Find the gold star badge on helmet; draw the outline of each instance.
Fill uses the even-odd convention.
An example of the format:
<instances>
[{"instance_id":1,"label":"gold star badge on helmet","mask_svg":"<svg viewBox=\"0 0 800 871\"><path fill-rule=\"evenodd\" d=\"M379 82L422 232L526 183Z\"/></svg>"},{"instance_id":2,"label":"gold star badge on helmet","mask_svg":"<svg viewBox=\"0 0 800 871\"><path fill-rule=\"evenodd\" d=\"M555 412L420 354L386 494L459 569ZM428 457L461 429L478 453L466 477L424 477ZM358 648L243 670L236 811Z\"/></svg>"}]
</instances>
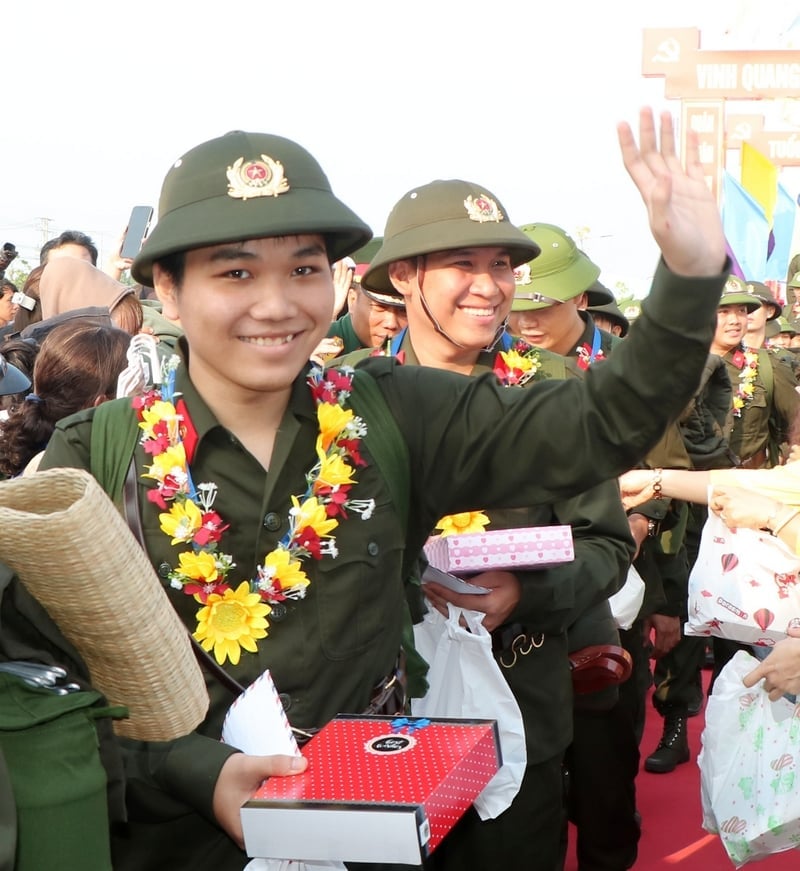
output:
<instances>
[{"instance_id":1,"label":"gold star badge on helmet","mask_svg":"<svg viewBox=\"0 0 800 871\"><path fill-rule=\"evenodd\" d=\"M513 273L515 281L515 285L531 285L531 271L529 263L524 263L514 269Z\"/></svg>"},{"instance_id":2,"label":"gold star badge on helmet","mask_svg":"<svg viewBox=\"0 0 800 871\"><path fill-rule=\"evenodd\" d=\"M233 164L227 168L227 176L229 184L228 193L230 197L246 200L250 198L269 196L276 197L290 190L289 184L284 175L283 164L262 153L260 161L256 159L245 162L243 157L238 158Z\"/></svg>"},{"instance_id":3,"label":"gold star badge on helmet","mask_svg":"<svg viewBox=\"0 0 800 871\"><path fill-rule=\"evenodd\" d=\"M480 223L489 222L500 222L504 220L504 216L494 200L484 194L477 197L470 195L464 200L464 205L467 211L469 219Z\"/></svg>"}]
</instances>

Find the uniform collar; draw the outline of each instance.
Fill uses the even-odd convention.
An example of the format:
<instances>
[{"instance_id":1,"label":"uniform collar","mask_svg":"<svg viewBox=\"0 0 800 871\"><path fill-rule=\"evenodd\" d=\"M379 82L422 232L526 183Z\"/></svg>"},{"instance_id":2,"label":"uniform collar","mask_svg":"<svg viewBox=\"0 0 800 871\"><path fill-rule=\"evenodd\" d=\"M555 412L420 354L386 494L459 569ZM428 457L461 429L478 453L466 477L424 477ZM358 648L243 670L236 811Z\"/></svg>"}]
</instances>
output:
<instances>
[{"instance_id":1,"label":"uniform collar","mask_svg":"<svg viewBox=\"0 0 800 871\"><path fill-rule=\"evenodd\" d=\"M199 441L214 428L221 425L192 382L188 372L189 349L186 339L183 335L178 341L176 351L181 360L181 364L176 374L176 389L180 394L190 412L193 425ZM294 381L285 415L291 414L299 418L307 418L316 422L316 408L306 378L311 368L310 362Z\"/></svg>"},{"instance_id":2,"label":"uniform collar","mask_svg":"<svg viewBox=\"0 0 800 871\"><path fill-rule=\"evenodd\" d=\"M404 352L404 365L420 365L419 360L413 349L408 328L405 328L401 335L399 343L392 343L393 352L393 356L397 356L398 351ZM476 375L486 371L492 371L496 354L501 350L501 339L498 340L489 351L480 351L477 360L472 369L472 375Z\"/></svg>"}]
</instances>

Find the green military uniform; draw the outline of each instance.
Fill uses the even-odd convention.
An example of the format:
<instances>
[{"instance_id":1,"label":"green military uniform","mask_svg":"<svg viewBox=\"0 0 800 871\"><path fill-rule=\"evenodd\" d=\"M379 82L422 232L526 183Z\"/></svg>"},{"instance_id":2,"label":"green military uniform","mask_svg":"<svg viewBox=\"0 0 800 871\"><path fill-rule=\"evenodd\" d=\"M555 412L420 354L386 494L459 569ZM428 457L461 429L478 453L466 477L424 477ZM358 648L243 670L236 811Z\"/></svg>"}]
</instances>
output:
<instances>
[{"instance_id":1,"label":"green military uniform","mask_svg":"<svg viewBox=\"0 0 800 871\"><path fill-rule=\"evenodd\" d=\"M332 323L326 335L327 338L340 338L343 342L343 348L339 355L340 357L344 355L364 348L365 346L353 328L351 316L347 313Z\"/></svg>"},{"instance_id":2,"label":"green military uniform","mask_svg":"<svg viewBox=\"0 0 800 871\"><path fill-rule=\"evenodd\" d=\"M511 806L498 819L482 822L472 809L433 857L436 868L493 868L513 862L521 867L544 867L548 842L556 851L563 814L556 798L561 795L562 758L572 739L572 686L568 654L573 649L596 643L619 643L607 600L621 585L633 554L633 543L615 481L607 481L572 498L524 508L489 510L489 529L515 528L564 524L572 527L575 559L568 564L538 570L514 572L521 584L521 599L506 623L493 632L496 659L520 707L525 726L527 769L519 792ZM524 388L537 388L541 380L565 377L563 358L544 350L537 350L539 370ZM420 365L409 333L405 330L392 341L392 354L402 354L406 366ZM503 344L499 340L490 350L481 351L470 376L491 373ZM571 646L566 630L589 611L594 615L585 641ZM517 444L515 469L525 462L527 441Z\"/></svg>"},{"instance_id":3,"label":"green military uniform","mask_svg":"<svg viewBox=\"0 0 800 871\"><path fill-rule=\"evenodd\" d=\"M157 348L160 358L164 359L170 356L175 351L178 339L183 335L183 331L179 324L164 317L161 311L161 304L158 300L142 299L140 303L143 310L143 322L145 329L151 333L157 340Z\"/></svg>"},{"instance_id":4,"label":"green military uniform","mask_svg":"<svg viewBox=\"0 0 800 871\"><path fill-rule=\"evenodd\" d=\"M578 707L574 713L575 739L566 759L575 771L573 812L579 820L579 852L587 863L596 862L599 867L626 867L634 858L639 831L630 831L630 820L635 812L635 780L639 767L638 745L643 733L646 714L646 693L652 682L648 650L643 632L643 619L654 613L677 617L685 607L688 566L682 543L682 521L686 505L666 499L652 499L636 507L635 513L644 516L653 527L653 533L643 540L633 565L645 582L645 596L637 618L629 629L620 631L621 641L633 659L633 674L621 687L619 701L601 719ZM565 360L567 367L575 375L583 378L589 368L610 358L623 343L621 339L598 328L587 313L579 312L585 328ZM642 462L649 468L665 467L688 468L689 463L677 424L672 422ZM606 783L617 812L604 817L592 810L598 782ZM597 752L598 743L610 751L604 754Z\"/></svg>"},{"instance_id":5,"label":"green military uniform","mask_svg":"<svg viewBox=\"0 0 800 871\"><path fill-rule=\"evenodd\" d=\"M800 398L795 389L797 383L790 368L763 348L759 349L757 374L753 384L752 399L746 400L739 416L734 415L728 438L731 449L741 462L752 468L773 466L778 462L777 447L786 441L791 426L800 407ZM743 354L734 349L723 356L734 394L742 381L743 365Z\"/></svg>"},{"instance_id":6,"label":"green military uniform","mask_svg":"<svg viewBox=\"0 0 800 871\"><path fill-rule=\"evenodd\" d=\"M402 566L404 550L417 554L439 517L475 507L551 502L594 485L630 467L657 438L667 419L681 409L705 359L711 319L723 277L687 280L670 274L662 265L639 323L623 348L584 385L575 382L545 383L530 391L503 390L493 377L472 379L372 358L360 366L373 373L408 446L412 506L406 537L390 502L387 484L373 463L359 470L355 496L376 499L378 508L367 522L353 517L337 529L338 558L308 565L311 584L306 599L293 604L255 655L246 654L230 672L244 685L269 668L287 703L289 719L298 727L318 726L340 711L358 712L365 708L373 685L392 668L400 643L403 602ZM123 744L128 762L128 829L115 833L115 868L187 867L240 870L244 856L212 821L211 801L218 772L232 750L217 741L229 694L212 682L210 713L196 733L164 745ZM272 549L285 531L291 495L305 492L305 473L314 461L317 430L313 402L301 376L296 382L273 452L273 471L269 473L222 428L181 369L177 382L199 437L192 471L196 481L213 481L220 487L216 507L232 526L225 534L225 548L237 563L233 579L250 577L262 555ZM65 465L90 468L91 410L61 422L51 440L41 468ZM139 499L148 552L156 570L175 564L177 551L159 529L157 507L146 498L148 483L141 481ZM194 629L197 603L179 592L168 590L179 615ZM531 474L507 463L523 444L529 448ZM560 439L552 439L542 421L559 421ZM138 449L136 459L139 470L147 461ZM595 448L590 455L582 449L590 438Z\"/></svg>"},{"instance_id":7,"label":"green military uniform","mask_svg":"<svg viewBox=\"0 0 800 871\"><path fill-rule=\"evenodd\" d=\"M776 347L770 347L769 350L770 355L791 371L795 379L796 384L800 384L800 355L798 355L797 349L792 349Z\"/></svg>"},{"instance_id":8,"label":"green military uniform","mask_svg":"<svg viewBox=\"0 0 800 871\"><path fill-rule=\"evenodd\" d=\"M661 534L645 542L641 553L635 564L641 571L646 583L645 599L640 614L644 616L656 612L675 616L679 612L674 609L679 601L673 590L664 588L652 556L655 551L667 557L679 551L681 542L673 530L680 526L684 509L670 499L652 499L636 507L635 512L654 522L656 532L670 533L662 539ZM573 350L567 357L567 365L574 374L584 375L586 363L592 354L592 348L596 344L599 350L595 363L608 359L614 349L621 346L623 340L597 328L587 314L581 313L585 327ZM661 438L644 459L644 464L650 468L691 468L691 464L677 423L671 423L665 430Z\"/></svg>"}]
</instances>

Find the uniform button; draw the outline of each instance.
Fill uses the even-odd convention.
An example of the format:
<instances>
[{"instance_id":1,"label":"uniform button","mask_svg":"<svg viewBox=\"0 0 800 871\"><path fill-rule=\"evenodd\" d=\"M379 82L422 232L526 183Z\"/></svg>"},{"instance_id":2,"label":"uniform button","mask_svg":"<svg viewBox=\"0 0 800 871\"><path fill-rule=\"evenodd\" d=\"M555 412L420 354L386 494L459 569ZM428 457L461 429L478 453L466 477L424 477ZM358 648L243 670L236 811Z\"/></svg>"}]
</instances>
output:
<instances>
[{"instance_id":1,"label":"uniform button","mask_svg":"<svg viewBox=\"0 0 800 871\"><path fill-rule=\"evenodd\" d=\"M271 605L271 611L268 616L271 621L280 622L286 617L288 609L285 604L281 602L278 602Z\"/></svg>"},{"instance_id":2,"label":"uniform button","mask_svg":"<svg viewBox=\"0 0 800 871\"><path fill-rule=\"evenodd\" d=\"M229 441L231 445L236 446L239 444L237 437L233 434L229 434Z\"/></svg>"},{"instance_id":3,"label":"uniform button","mask_svg":"<svg viewBox=\"0 0 800 871\"><path fill-rule=\"evenodd\" d=\"M279 693L279 699L285 711L290 710L292 703L291 697L286 693Z\"/></svg>"},{"instance_id":4,"label":"uniform button","mask_svg":"<svg viewBox=\"0 0 800 871\"><path fill-rule=\"evenodd\" d=\"M159 576L164 579L168 578L169 575L172 571L172 566L166 562L162 562L158 567L157 571Z\"/></svg>"},{"instance_id":5,"label":"uniform button","mask_svg":"<svg viewBox=\"0 0 800 871\"><path fill-rule=\"evenodd\" d=\"M373 541L368 543L367 547L367 551L370 556L376 556L379 552L379 545Z\"/></svg>"},{"instance_id":6,"label":"uniform button","mask_svg":"<svg viewBox=\"0 0 800 871\"><path fill-rule=\"evenodd\" d=\"M278 531L282 524L282 520L279 514L274 512L270 512L264 516L263 525L267 530L273 532Z\"/></svg>"}]
</instances>

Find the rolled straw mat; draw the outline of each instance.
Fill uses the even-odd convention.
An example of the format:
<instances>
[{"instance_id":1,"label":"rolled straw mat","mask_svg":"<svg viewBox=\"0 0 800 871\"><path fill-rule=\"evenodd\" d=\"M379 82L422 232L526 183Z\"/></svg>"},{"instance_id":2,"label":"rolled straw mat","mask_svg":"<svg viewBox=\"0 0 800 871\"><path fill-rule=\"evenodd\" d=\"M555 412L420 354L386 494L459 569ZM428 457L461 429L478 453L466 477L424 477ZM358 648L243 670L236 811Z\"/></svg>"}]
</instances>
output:
<instances>
[{"instance_id":1,"label":"rolled straw mat","mask_svg":"<svg viewBox=\"0 0 800 871\"><path fill-rule=\"evenodd\" d=\"M129 710L129 719L114 721L117 734L139 740L165 741L189 733L204 719L209 701L203 675L193 653L188 631L175 612L151 564L110 499L91 475L80 469L62 468L43 471L0 483L0 559L13 569L27 589L41 604L86 662L93 684L113 704L124 704Z\"/></svg>"}]
</instances>

